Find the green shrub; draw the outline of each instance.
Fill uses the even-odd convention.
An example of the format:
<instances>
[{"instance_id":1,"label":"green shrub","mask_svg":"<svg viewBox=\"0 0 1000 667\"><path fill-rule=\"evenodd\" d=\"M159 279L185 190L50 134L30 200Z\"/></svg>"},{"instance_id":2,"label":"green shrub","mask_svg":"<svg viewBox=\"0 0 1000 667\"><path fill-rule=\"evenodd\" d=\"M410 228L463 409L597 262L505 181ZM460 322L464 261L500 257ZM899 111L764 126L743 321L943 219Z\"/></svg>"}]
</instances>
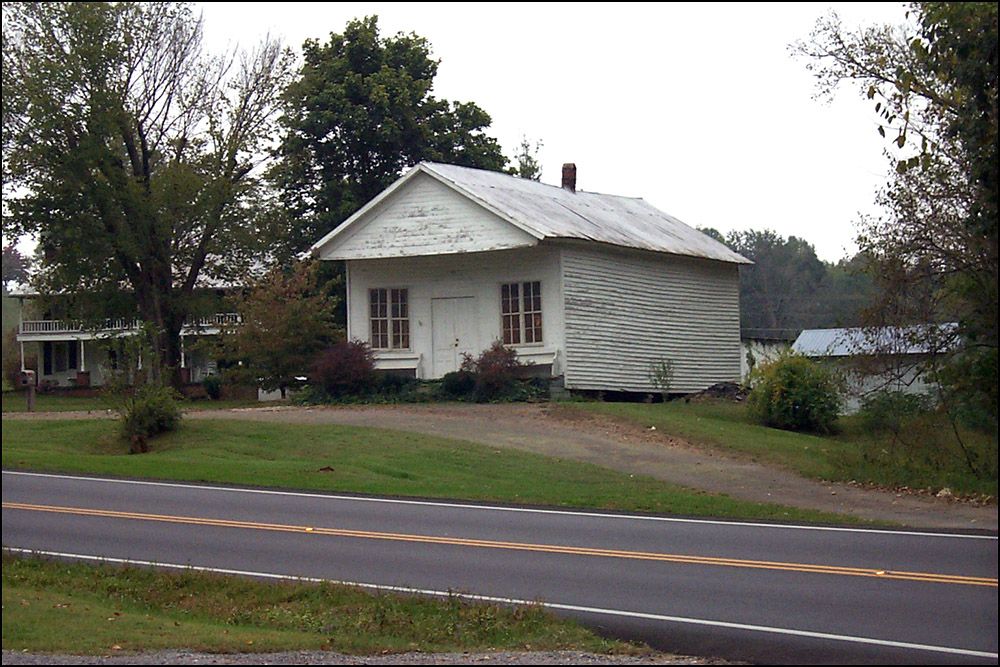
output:
<instances>
[{"instance_id":1,"label":"green shrub","mask_svg":"<svg viewBox=\"0 0 1000 667\"><path fill-rule=\"evenodd\" d=\"M149 439L157 435L175 430L179 424L182 416L177 401L180 397L172 388L155 384L145 384L121 395L116 408L121 417L119 428L121 437L130 444L130 451L134 453L147 452Z\"/></svg>"},{"instance_id":2,"label":"green shrub","mask_svg":"<svg viewBox=\"0 0 1000 667\"><path fill-rule=\"evenodd\" d=\"M214 375L208 375L202 381L202 385L208 397L212 400L220 400L222 393L222 380L220 376Z\"/></svg>"},{"instance_id":3,"label":"green shrub","mask_svg":"<svg viewBox=\"0 0 1000 667\"><path fill-rule=\"evenodd\" d=\"M418 384L418 380L414 377L391 372L384 372L378 379L377 388L378 392L386 396L398 396L407 392L412 389Z\"/></svg>"},{"instance_id":4,"label":"green shrub","mask_svg":"<svg viewBox=\"0 0 1000 667\"><path fill-rule=\"evenodd\" d=\"M675 373L675 367L672 359L662 358L650 364L648 375L651 384L661 392L665 401L673 384Z\"/></svg>"},{"instance_id":5,"label":"green shrub","mask_svg":"<svg viewBox=\"0 0 1000 667\"><path fill-rule=\"evenodd\" d=\"M841 406L839 383L831 372L822 366L802 356L789 354L756 370L751 381L752 390L748 398L748 409L751 416L764 425L790 430L826 433L832 431Z\"/></svg>"},{"instance_id":6,"label":"green shrub","mask_svg":"<svg viewBox=\"0 0 1000 667\"><path fill-rule=\"evenodd\" d=\"M518 379L515 384L514 388L507 398L514 401L536 401L547 400L550 394L550 378L534 377L525 379Z\"/></svg>"},{"instance_id":7,"label":"green shrub","mask_svg":"<svg viewBox=\"0 0 1000 667\"><path fill-rule=\"evenodd\" d=\"M997 479L996 435L963 427L953 421L945 409L936 409L934 398L925 394L911 394L895 391L874 393L865 399L858 414L858 423L864 431L862 454L865 461L898 471L923 471L925 477L940 480L935 486L954 486L956 482L971 475L974 479Z\"/></svg>"},{"instance_id":8,"label":"green shrub","mask_svg":"<svg viewBox=\"0 0 1000 667\"><path fill-rule=\"evenodd\" d=\"M453 398L467 398L472 395L476 385L476 374L467 370L460 370L445 374L442 379L441 386L441 391L446 397Z\"/></svg>"},{"instance_id":9,"label":"green shrub","mask_svg":"<svg viewBox=\"0 0 1000 667\"><path fill-rule=\"evenodd\" d=\"M861 424L868 431L874 433L899 433L907 421L916 417L932 412L934 407L932 398L925 394L915 394L898 391L880 391L867 396L862 402L858 415Z\"/></svg>"}]
</instances>

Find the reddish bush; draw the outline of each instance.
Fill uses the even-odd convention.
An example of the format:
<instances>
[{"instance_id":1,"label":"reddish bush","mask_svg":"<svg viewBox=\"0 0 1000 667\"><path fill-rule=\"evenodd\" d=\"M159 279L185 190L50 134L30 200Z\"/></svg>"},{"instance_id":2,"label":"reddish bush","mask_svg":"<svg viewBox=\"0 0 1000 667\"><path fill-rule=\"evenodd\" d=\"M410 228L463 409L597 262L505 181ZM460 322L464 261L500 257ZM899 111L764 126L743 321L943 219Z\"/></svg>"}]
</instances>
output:
<instances>
[{"instance_id":1,"label":"reddish bush","mask_svg":"<svg viewBox=\"0 0 1000 667\"><path fill-rule=\"evenodd\" d=\"M503 345L501 341L497 340L486 350L482 352L478 358L474 359L466 354L460 370L475 374L475 396L477 401L488 401L509 396L517 385L517 373L522 364L518 359L516 351Z\"/></svg>"},{"instance_id":2,"label":"reddish bush","mask_svg":"<svg viewBox=\"0 0 1000 667\"><path fill-rule=\"evenodd\" d=\"M360 395L370 392L376 384L373 352L365 342L355 340L339 342L320 353L313 364L310 376L310 383L321 388L331 399L351 395Z\"/></svg>"}]
</instances>

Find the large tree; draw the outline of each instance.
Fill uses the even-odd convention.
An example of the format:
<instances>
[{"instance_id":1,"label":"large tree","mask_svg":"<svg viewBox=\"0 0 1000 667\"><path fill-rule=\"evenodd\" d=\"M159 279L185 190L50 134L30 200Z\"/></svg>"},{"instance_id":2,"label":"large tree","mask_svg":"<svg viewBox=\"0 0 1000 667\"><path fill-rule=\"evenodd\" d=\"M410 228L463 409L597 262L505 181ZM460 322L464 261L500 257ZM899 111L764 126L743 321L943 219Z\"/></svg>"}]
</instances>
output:
<instances>
[{"instance_id":1,"label":"large tree","mask_svg":"<svg viewBox=\"0 0 1000 667\"><path fill-rule=\"evenodd\" d=\"M251 51L212 56L202 49L202 21L186 3L58 3L4 3L3 8L3 143L5 235L33 234L40 242L40 260L36 268L44 287L62 293L132 292L140 318L155 327L159 369L168 373L179 361L179 332L194 303L194 291L208 279L230 279L250 264L255 240L256 202L260 201L259 164L266 152L280 93L291 76L292 54L268 39Z\"/></svg>"},{"instance_id":2,"label":"large tree","mask_svg":"<svg viewBox=\"0 0 1000 667\"><path fill-rule=\"evenodd\" d=\"M886 214L863 221L858 245L878 264L877 276L886 297L872 314L874 324L906 324L957 318L963 344L948 362L945 377L959 399L995 429L997 416L997 320L998 316L997 157L998 15L996 3L927 3L912 3L906 20L897 26L878 26L855 31L846 30L834 15L820 20L811 38L795 47L818 77L821 92L830 93L843 81L856 84L873 103L879 122L878 131L894 142L889 155L897 169L879 197Z\"/></svg>"},{"instance_id":3,"label":"large tree","mask_svg":"<svg viewBox=\"0 0 1000 667\"><path fill-rule=\"evenodd\" d=\"M474 103L450 102L431 95L438 66L425 39L411 33L385 37L379 34L377 16L349 22L342 34L331 34L325 45L311 39L303 45L304 61L297 80L290 85L284 97L283 136L280 151L282 159L274 173L290 215L289 249L294 252L305 250L390 184L406 168L424 159L501 171L507 163L496 140L485 133L491 122L489 115Z\"/></svg>"}]
</instances>

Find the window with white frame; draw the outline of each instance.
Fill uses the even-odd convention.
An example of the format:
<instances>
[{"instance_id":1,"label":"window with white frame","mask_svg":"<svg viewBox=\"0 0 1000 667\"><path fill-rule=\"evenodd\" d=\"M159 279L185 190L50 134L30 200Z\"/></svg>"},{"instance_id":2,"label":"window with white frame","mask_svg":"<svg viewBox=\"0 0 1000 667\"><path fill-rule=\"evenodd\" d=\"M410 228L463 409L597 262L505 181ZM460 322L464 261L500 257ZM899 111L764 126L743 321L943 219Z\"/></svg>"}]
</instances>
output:
<instances>
[{"instance_id":1,"label":"window with white frame","mask_svg":"<svg viewBox=\"0 0 1000 667\"><path fill-rule=\"evenodd\" d=\"M540 281L502 284L501 289L501 318L503 343L509 345L542 343L542 314Z\"/></svg>"},{"instance_id":2,"label":"window with white frame","mask_svg":"<svg viewBox=\"0 0 1000 667\"><path fill-rule=\"evenodd\" d=\"M370 312L370 344L373 349L410 349L410 333L408 307L408 290L404 288L378 288L369 290Z\"/></svg>"}]
</instances>

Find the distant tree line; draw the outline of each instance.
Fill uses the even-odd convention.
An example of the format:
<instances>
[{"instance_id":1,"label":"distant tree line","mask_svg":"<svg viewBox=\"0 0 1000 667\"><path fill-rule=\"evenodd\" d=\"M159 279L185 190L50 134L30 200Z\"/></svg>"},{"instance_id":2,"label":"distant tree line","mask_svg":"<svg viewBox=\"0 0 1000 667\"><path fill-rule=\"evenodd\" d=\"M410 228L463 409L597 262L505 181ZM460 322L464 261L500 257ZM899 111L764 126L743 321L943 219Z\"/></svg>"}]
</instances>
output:
<instances>
[{"instance_id":1,"label":"distant tree line","mask_svg":"<svg viewBox=\"0 0 1000 667\"><path fill-rule=\"evenodd\" d=\"M863 324L865 311L874 300L875 289L872 279L866 272L866 256L861 254L832 263L819 259L813 246L803 239L793 236L783 237L771 230L734 231L725 236L713 228L702 228L704 232L755 263L740 269L741 327L744 336L793 338L801 329L857 326Z\"/></svg>"}]
</instances>

